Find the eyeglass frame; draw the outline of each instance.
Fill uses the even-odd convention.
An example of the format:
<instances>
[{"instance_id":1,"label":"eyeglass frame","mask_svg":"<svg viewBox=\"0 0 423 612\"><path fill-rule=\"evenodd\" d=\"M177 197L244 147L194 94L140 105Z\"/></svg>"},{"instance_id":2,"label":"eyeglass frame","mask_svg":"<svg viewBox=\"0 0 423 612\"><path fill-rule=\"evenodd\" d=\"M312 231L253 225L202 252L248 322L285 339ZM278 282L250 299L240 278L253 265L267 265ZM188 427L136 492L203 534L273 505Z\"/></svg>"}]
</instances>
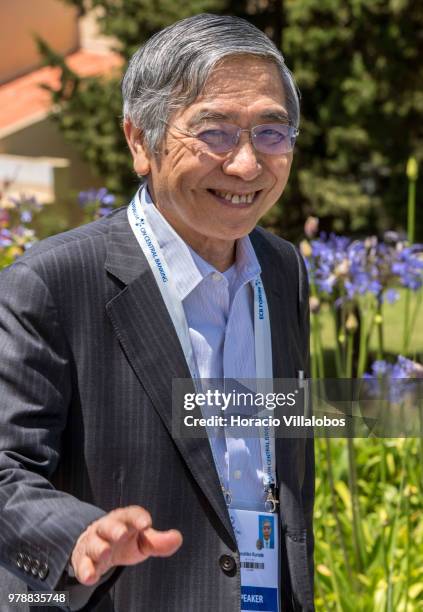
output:
<instances>
[{"instance_id":1,"label":"eyeglass frame","mask_svg":"<svg viewBox=\"0 0 423 612\"><path fill-rule=\"evenodd\" d=\"M239 145L241 133L244 132L248 132L250 136L249 140L255 151L262 154L271 155L285 155L293 151L295 146L295 142L291 149L283 153L274 153L264 152L257 149L254 140L254 135L253 131L261 127L271 125L286 126L294 130L293 136L290 138L297 138L299 134L299 129L292 125L293 124L279 122L259 124L250 128L241 128L233 124L226 124L237 128L237 138L233 146L225 151L218 152L214 151L212 152L217 155L231 152ZM206 142L201 140L195 133L188 130L184 130L175 125L170 125L169 123L165 122L170 127L172 127L184 135L192 137L209 146Z\"/></svg>"}]
</instances>

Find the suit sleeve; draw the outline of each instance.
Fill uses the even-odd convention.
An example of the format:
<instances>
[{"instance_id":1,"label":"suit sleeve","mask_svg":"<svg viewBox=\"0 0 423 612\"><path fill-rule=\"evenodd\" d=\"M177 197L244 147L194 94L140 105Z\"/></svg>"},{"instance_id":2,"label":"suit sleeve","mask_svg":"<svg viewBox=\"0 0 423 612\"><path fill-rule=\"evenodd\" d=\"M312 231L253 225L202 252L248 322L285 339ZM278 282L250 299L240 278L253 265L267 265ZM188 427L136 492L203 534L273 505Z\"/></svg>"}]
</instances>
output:
<instances>
[{"instance_id":1,"label":"suit sleeve","mask_svg":"<svg viewBox=\"0 0 423 612\"><path fill-rule=\"evenodd\" d=\"M103 510L55 489L49 481L60 459L62 433L66 427L68 408L71 396L70 358L68 346L50 292L41 278L25 263L18 263L0 273L0 564L37 591L54 589L59 583L77 539L90 523L105 514Z\"/></svg>"}]
</instances>

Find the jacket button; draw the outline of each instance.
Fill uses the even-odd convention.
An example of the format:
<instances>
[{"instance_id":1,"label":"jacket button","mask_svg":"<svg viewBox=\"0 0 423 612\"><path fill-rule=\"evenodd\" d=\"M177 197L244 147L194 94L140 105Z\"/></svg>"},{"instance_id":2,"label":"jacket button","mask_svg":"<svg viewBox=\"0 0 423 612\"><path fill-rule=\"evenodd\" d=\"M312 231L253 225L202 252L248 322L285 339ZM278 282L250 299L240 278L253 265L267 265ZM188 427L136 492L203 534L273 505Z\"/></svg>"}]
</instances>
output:
<instances>
[{"instance_id":1,"label":"jacket button","mask_svg":"<svg viewBox=\"0 0 423 612\"><path fill-rule=\"evenodd\" d=\"M228 555L222 555L219 560L219 564L221 568L224 573L231 576L235 575L236 571L236 562L232 556Z\"/></svg>"},{"instance_id":2,"label":"jacket button","mask_svg":"<svg viewBox=\"0 0 423 612\"><path fill-rule=\"evenodd\" d=\"M24 554L23 557L23 567L24 571L28 573L29 572L31 567L31 563L32 559L31 558L28 554Z\"/></svg>"},{"instance_id":3,"label":"jacket button","mask_svg":"<svg viewBox=\"0 0 423 612\"><path fill-rule=\"evenodd\" d=\"M34 560L32 564L31 565L31 571L32 575L37 576L40 564L41 563L37 560Z\"/></svg>"},{"instance_id":4,"label":"jacket button","mask_svg":"<svg viewBox=\"0 0 423 612\"><path fill-rule=\"evenodd\" d=\"M42 563L38 570L38 577L42 580L43 580L47 577L49 570L48 566L46 563Z\"/></svg>"}]
</instances>

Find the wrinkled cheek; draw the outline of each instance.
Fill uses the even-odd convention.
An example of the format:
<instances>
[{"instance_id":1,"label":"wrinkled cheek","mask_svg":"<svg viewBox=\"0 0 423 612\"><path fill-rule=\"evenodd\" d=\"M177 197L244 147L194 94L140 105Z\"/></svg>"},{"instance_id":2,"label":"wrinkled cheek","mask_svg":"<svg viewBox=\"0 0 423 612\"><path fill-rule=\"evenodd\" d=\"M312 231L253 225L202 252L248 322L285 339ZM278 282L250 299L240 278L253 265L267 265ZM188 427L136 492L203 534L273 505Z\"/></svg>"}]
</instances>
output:
<instances>
[{"instance_id":1,"label":"wrinkled cheek","mask_svg":"<svg viewBox=\"0 0 423 612\"><path fill-rule=\"evenodd\" d=\"M287 183L289 178L292 160L292 159L288 160L288 158L279 170L278 177L279 189L284 189Z\"/></svg>"}]
</instances>

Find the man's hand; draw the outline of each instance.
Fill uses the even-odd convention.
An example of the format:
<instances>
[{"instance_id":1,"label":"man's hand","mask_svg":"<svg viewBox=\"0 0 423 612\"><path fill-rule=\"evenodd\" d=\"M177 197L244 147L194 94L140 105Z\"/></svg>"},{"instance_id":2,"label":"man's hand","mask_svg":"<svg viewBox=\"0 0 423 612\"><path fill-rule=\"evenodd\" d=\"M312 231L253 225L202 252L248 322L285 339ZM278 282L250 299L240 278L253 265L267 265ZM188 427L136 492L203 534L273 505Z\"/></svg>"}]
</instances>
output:
<instances>
[{"instance_id":1,"label":"man's hand","mask_svg":"<svg viewBox=\"0 0 423 612\"><path fill-rule=\"evenodd\" d=\"M77 579L81 584L88 586L94 585L100 578L114 566L120 566L133 565L141 562L152 556L169 556L176 552L182 543L182 534L176 530L161 532L153 529L151 517L147 511L139 506L129 506L114 510L91 524L79 537L71 556L71 563Z\"/></svg>"}]
</instances>

